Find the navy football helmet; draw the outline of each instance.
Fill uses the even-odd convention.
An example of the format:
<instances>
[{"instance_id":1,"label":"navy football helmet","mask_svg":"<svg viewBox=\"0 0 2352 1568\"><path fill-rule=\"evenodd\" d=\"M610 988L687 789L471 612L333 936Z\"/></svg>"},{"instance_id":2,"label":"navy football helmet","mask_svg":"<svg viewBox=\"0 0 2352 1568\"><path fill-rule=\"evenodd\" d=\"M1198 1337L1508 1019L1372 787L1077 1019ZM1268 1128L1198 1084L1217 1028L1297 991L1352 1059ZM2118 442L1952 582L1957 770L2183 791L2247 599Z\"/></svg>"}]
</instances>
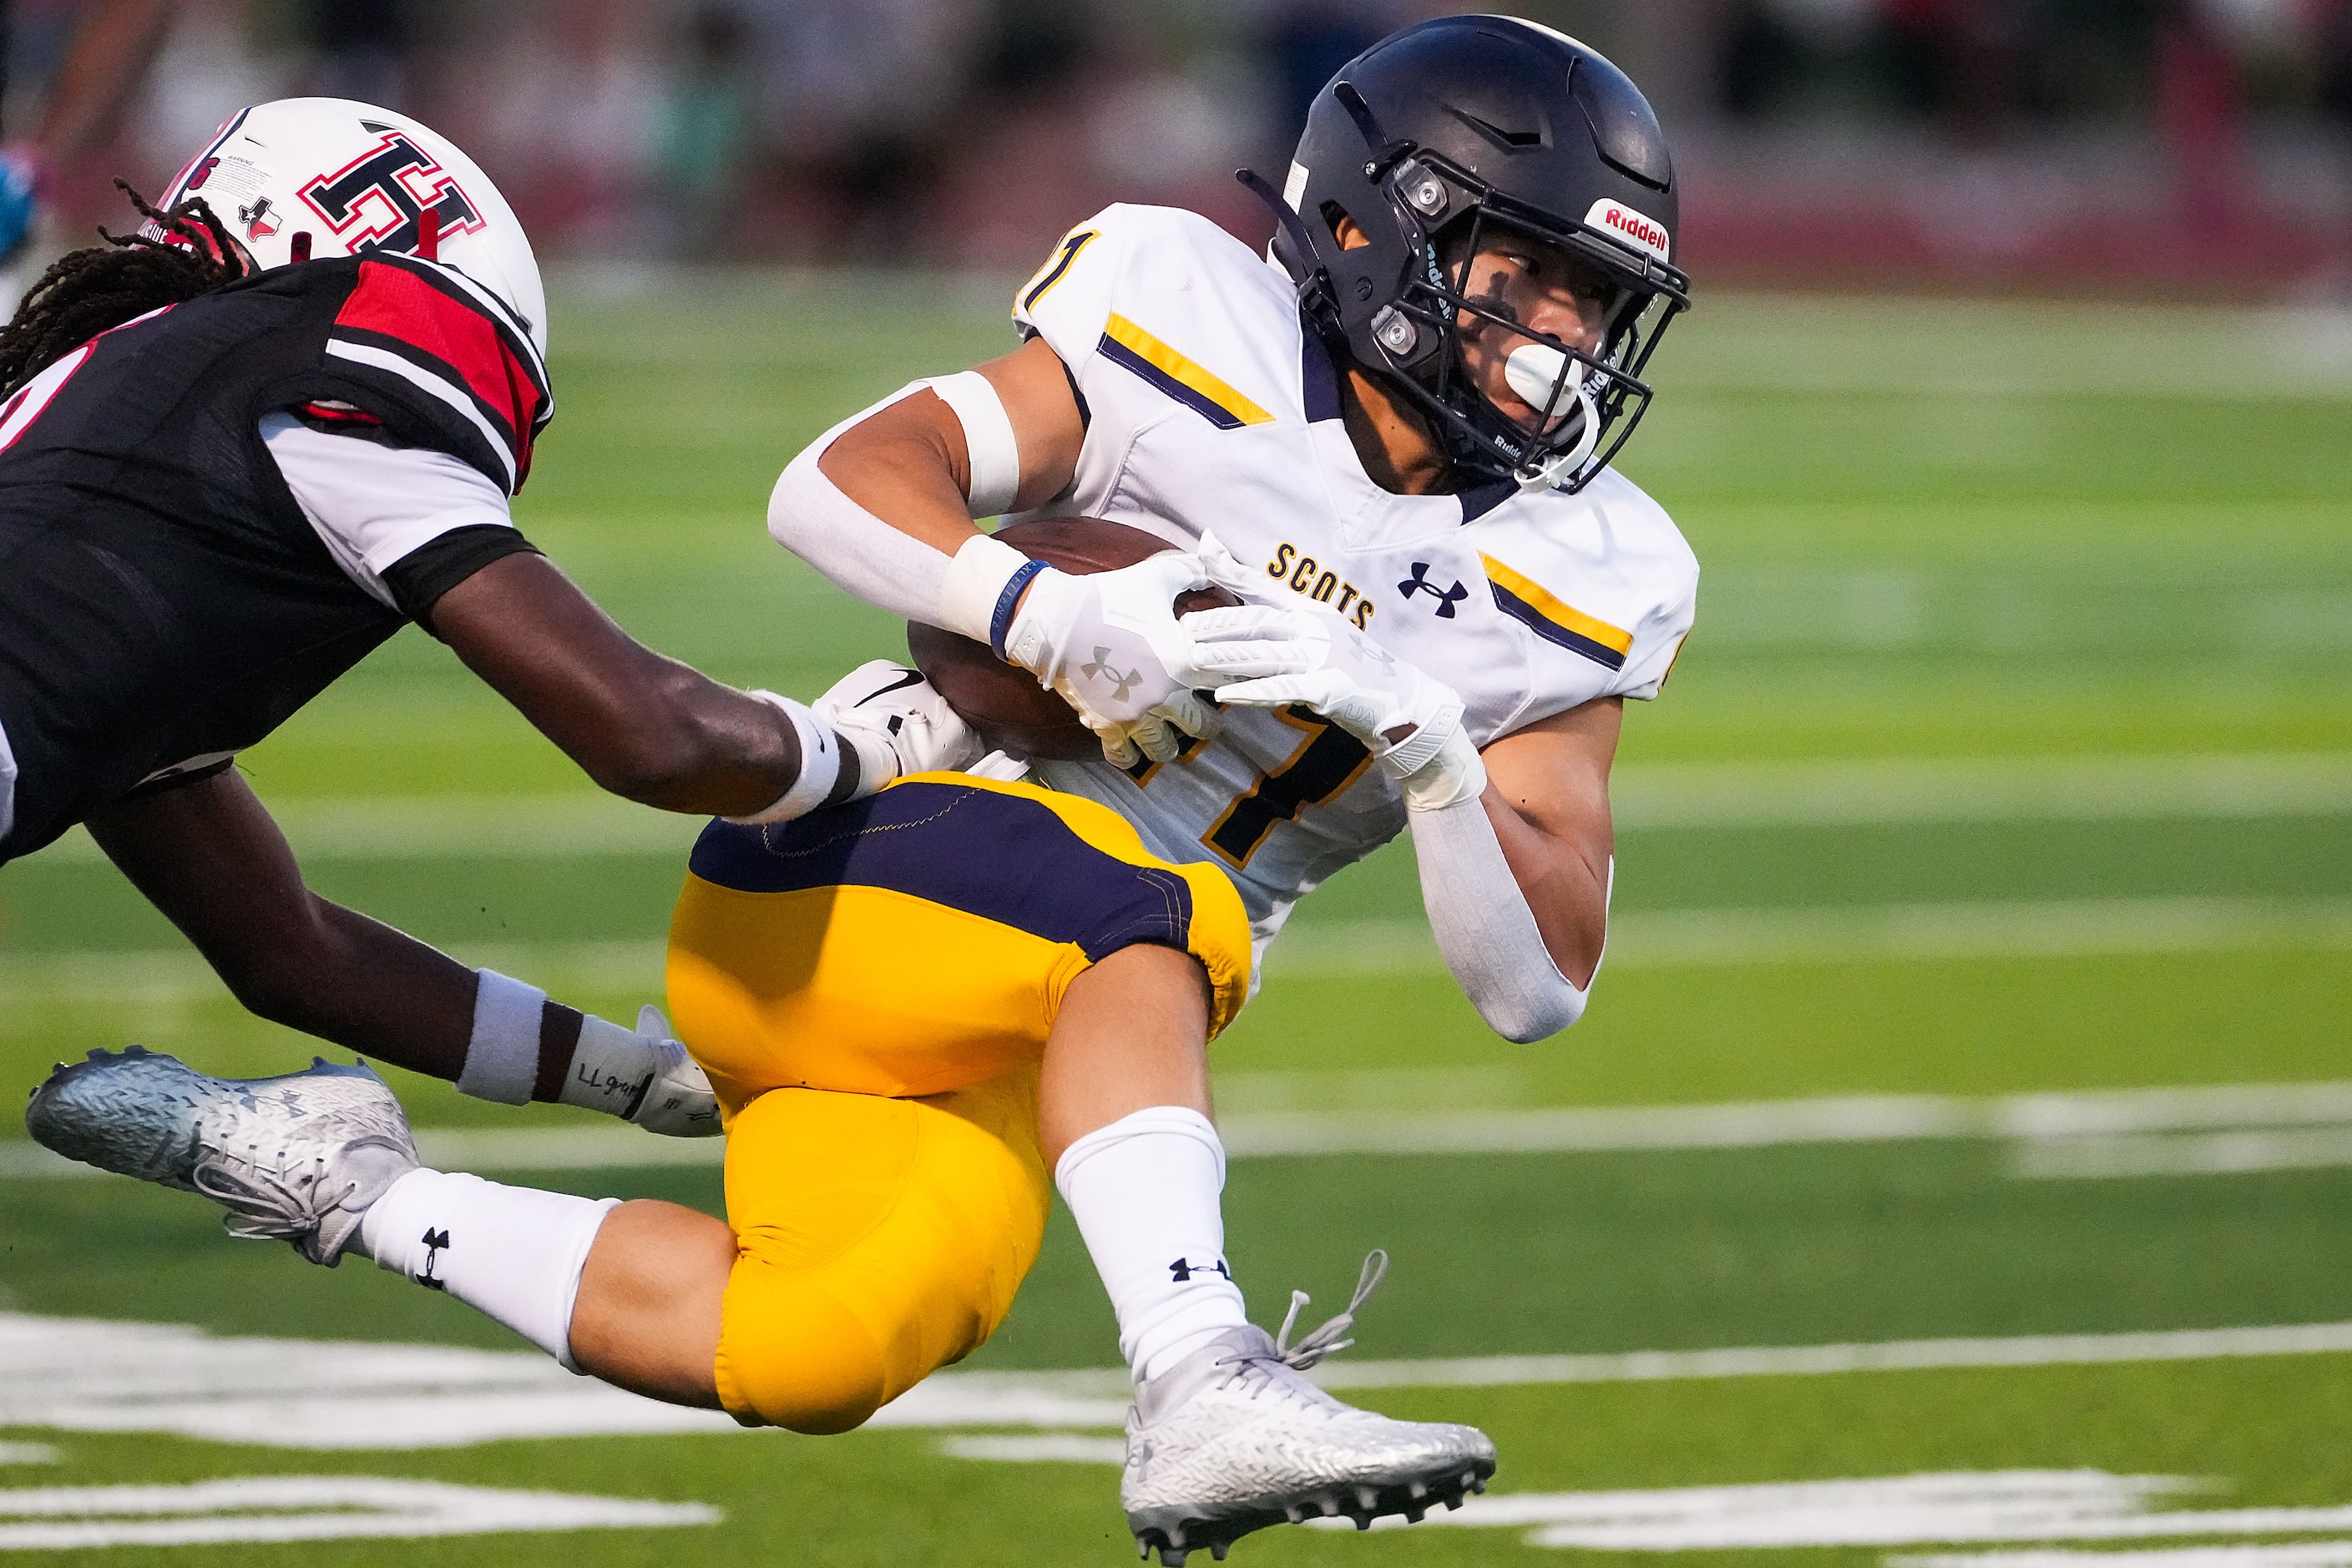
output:
<instances>
[{"instance_id":1,"label":"navy football helmet","mask_svg":"<svg viewBox=\"0 0 2352 1568\"><path fill-rule=\"evenodd\" d=\"M1508 479L1527 489L1580 489L1617 455L1652 398L1642 374L1666 324L1689 303L1687 278L1671 263L1679 211L1670 157L1654 111L1634 83L1601 54L1556 31L1516 18L1461 15L1395 32L1349 63L1314 100L1286 187L1278 195L1255 174L1240 177L1273 205L1281 221L1272 253L1297 285L1304 318L1336 356L1365 370L1424 416L1459 469L1486 479ZM1464 294L1470 259L1498 226L1565 248L1599 268L1611 284L1602 342L1591 354L1527 329ZM1510 386L1533 408L1551 413L1536 428L1506 414L1471 384L1461 356L1464 319L1491 321L1533 340L1509 356ZM1370 243L1343 249L1334 232L1340 216L1352 218Z\"/></svg>"}]
</instances>

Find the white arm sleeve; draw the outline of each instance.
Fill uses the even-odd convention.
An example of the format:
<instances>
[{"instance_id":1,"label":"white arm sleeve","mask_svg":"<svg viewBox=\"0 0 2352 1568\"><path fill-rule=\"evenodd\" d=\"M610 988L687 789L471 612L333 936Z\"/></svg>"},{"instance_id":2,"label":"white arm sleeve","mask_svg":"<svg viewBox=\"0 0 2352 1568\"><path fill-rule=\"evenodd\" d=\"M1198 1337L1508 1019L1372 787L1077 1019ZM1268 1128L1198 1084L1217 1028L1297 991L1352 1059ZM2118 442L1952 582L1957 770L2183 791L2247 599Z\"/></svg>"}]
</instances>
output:
<instances>
[{"instance_id":1,"label":"white arm sleeve","mask_svg":"<svg viewBox=\"0 0 2352 1568\"><path fill-rule=\"evenodd\" d=\"M513 527L507 497L499 487L470 465L442 452L422 447L389 447L363 439L316 430L281 410L260 419L259 432L296 501L342 571L362 590L390 607L394 598L381 576L383 572L453 529L484 525Z\"/></svg>"},{"instance_id":2,"label":"white arm sleeve","mask_svg":"<svg viewBox=\"0 0 2352 1568\"><path fill-rule=\"evenodd\" d=\"M1473 795L1439 809L1412 811L1408 816L1426 909L1433 934L1456 982L1490 1029L1519 1044L1543 1039L1575 1024L1584 1010L1590 990L1574 987L1557 969L1479 798Z\"/></svg>"},{"instance_id":3,"label":"white arm sleeve","mask_svg":"<svg viewBox=\"0 0 2352 1568\"><path fill-rule=\"evenodd\" d=\"M768 531L780 545L804 560L835 584L857 598L908 620L935 624L950 556L890 525L846 496L820 470L820 458L841 434L869 416L924 387L917 382L833 426L792 460L772 489L768 512Z\"/></svg>"}]
</instances>

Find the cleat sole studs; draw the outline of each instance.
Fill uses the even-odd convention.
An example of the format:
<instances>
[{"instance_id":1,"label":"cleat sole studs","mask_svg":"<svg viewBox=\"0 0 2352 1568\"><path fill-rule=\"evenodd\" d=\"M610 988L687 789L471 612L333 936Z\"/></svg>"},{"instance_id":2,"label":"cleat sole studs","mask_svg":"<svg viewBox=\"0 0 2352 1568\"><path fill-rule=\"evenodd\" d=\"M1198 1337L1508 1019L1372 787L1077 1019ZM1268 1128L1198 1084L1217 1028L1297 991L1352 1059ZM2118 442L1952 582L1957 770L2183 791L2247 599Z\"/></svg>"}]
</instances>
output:
<instances>
[{"instance_id":1,"label":"cleat sole studs","mask_svg":"<svg viewBox=\"0 0 2352 1568\"><path fill-rule=\"evenodd\" d=\"M1424 1508L1417 1504L1406 1506L1402 1513L1408 1523L1416 1524L1423 1521L1426 1511Z\"/></svg>"},{"instance_id":2,"label":"cleat sole studs","mask_svg":"<svg viewBox=\"0 0 2352 1568\"><path fill-rule=\"evenodd\" d=\"M1211 1542L1210 1550L1213 1561L1222 1562L1225 1560L1230 1542L1220 1541Z\"/></svg>"}]
</instances>

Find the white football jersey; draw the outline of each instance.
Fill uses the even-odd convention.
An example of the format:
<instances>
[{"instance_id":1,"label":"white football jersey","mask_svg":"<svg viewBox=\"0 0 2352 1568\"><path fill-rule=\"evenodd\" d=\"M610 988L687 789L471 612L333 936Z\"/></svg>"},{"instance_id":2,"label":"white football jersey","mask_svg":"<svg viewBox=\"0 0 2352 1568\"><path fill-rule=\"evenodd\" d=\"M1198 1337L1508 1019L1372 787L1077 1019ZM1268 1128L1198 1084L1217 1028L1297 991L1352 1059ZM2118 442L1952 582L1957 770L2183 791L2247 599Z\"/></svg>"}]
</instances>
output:
<instances>
[{"instance_id":1,"label":"white football jersey","mask_svg":"<svg viewBox=\"0 0 2352 1568\"><path fill-rule=\"evenodd\" d=\"M1287 276L1202 217L1181 209L1118 205L1074 229L1015 297L1015 323L1048 342L1071 373L1088 424L1072 489L1040 513L1092 516L1143 529L1186 547L1209 532L1264 576L1266 590L1319 600L1464 698L1468 734L1481 747L1528 724L1604 696L1654 698L1692 622L1698 564L1666 513L1626 478L1605 470L1581 492L1522 494L1507 481L1450 496L1393 495L1369 478L1343 426L1336 375L1323 349L1306 336ZM1406 822L1400 792L1351 736L1301 707L1284 711L1234 709L1215 738L1172 763L1122 771L1100 761L1038 764L1043 783L1110 805L1165 859L1216 861L1233 876L1250 911L1259 956L1297 899L1394 836Z\"/></svg>"}]
</instances>

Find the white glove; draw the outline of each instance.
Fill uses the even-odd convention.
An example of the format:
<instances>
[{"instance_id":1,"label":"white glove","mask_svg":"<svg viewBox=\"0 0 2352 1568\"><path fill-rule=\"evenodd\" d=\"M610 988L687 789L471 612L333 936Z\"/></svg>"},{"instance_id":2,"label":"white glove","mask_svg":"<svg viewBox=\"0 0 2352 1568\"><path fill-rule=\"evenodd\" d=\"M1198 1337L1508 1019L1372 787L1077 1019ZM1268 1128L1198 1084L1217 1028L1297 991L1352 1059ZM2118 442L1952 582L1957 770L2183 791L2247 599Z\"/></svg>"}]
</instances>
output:
<instances>
[{"instance_id":1,"label":"white glove","mask_svg":"<svg viewBox=\"0 0 2352 1568\"><path fill-rule=\"evenodd\" d=\"M1062 696L1101 741L1105 756L1116 766L1132 765L1139 752L1155 761L1172 761L1181 744L1178 731L1206 739L1216 730L1216 713L1192 690L1201 680L1190 663L1191 640L1180 627L1171 604L1179 594L1208 585L1209 580L1194 556L1171 551L1115 571L1082 575L1047 569L1034 575L1003 639L1005 655Z\"/></svg>"},{"instance_id":2,"label":"white glove","mask_svg":"<svg viewBox=\"0 0 2352 1568\"><path fill-rule=\"evenodd\" d=\"M585 1016L561 1100L619 1115L652 1133L677 1137L718 1136L722 1132L718 1102L705 1072L672 1036L671 1026L657 1007L648 1005L641 1010L635 1032L592 1015Z\"/></svg>"},{"instance_id":3,"label":"white glove","mask_svg":"<svg viewBox=\"0 0 2352 1568\"><path fill-rule=\"evenodd\" d=\"M715 1095L702 1068L691 1059L682 1043L673 1038L670 1024L659 1008L649 1004L641 1009L635 1032L653 1040L661 1061L630 1121L649 1131L668 1136L691 1137L716 1136L723 1132Z\"/></svg>"},{"instance_id":4,"label":"white glove","mask_svg":"<svg viewBox=\"0 0 2352 1568\"><path fill-rule=\"evenodd\" d=\"M976 734L917 669L879 658L862 665L832 685L811 707L814 714L832 728L858 758L860 778L849 800L868 796L899 777L929 772L962 770L981 759L983 749Z\"/></svg>"},{"instance_id":5,"label":"white glove","mask_svg":"<svg viewBox=\"0 0 2352 1568\"><path fill-rule=\"evenodd\" d=\"M1391 654L1334 611L1308 605L1280 610L1288 626L1279 634L1235 611L1211 611L1185 618L1194 644L1192 658L1201 670L1226 678L1214 692L1218 702L1270 709L1302 703L1362 742L1381 767L1399 783L1410 809L1433 810L1484 792L1484 763L1462 726L1464 702L1453 689Z\"/></svg>"}]
</instances>

